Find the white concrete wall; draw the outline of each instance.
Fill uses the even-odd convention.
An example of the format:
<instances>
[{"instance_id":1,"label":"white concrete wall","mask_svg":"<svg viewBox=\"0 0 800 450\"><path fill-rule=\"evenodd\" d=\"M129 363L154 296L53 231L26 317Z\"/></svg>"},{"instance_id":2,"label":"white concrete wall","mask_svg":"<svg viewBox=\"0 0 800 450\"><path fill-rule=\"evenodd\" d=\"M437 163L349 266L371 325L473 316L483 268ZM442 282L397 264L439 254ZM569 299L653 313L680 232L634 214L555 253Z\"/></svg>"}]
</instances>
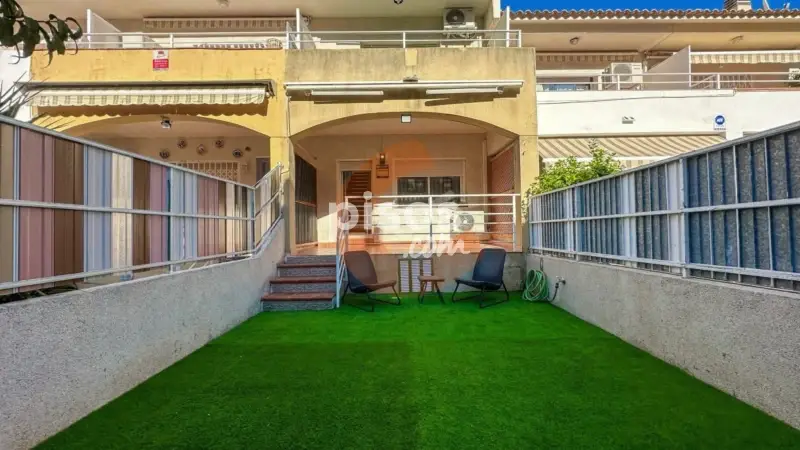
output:
<instances>
[{"instance_id":1,"label":"white concrete wall","mask_svg":"<svg viewBox=\"0 0 800 450\"><path fill-rule=\"evenodd\" d=\"M728 139L740 138L744 133L761 131L800 120L800 108L788 107L800 103L800 89L776 92L688 91L631 91L537 92L539 136L669 134L724 133ZM726 117L726 131L714 131L714 119L719 113ZM622 116L633 117L636 121L632 124L622 124Z\"/></svg>"},{"instance_id":2,"label":"white concrete wall","mask_svg":"<svg viewBox=\"0 0 800 450\"><path fill-rule=\"evenodd\" d=\"M691 47L687 47L682 50L674 54L649 70L642 76L643 82L643 89L650 90L684 90L690 88L691 78ZM683 75L669 75L671 74L685 74Z\"/></svg>"},{"instance_id":3,"label":"white concrete wall","mask_svg":"<svg viewBox=\"0 0 800 450\"><path fill-rule=\"evenodd\" d=\"M197 269L0 306L0 449L7 450L28 448L61 430L154 375L260 311L260 300L268 278L275 273L276 265L284 256L284 222L279 222L268 238L270 242L261 253L254 258Z\"/></svg>"},{"instance_id":4,"label":"white concrete wall","mask_svg":"<svg viewBox=\"0 0 800 450\"><path fill-rule=\"evenodd\" d=\"M800 429L800 304L800 295L786 292L675 276L646 271L532 255L527 255L527 269L539 269L542 259L552 293L558 276L567 282L559 290L556 305L710 384Z\"/></svg>"},{"instance_id":5,"label":"white concrete wall","mask_svg":"<svg viewBox=\"0 0 800 450\"><path fill-rule=\"evenodd\" d=\"M4 94L13 87L14 83L18 81L30 81L30 58L18 60L16 50L0 49L0 85L0 94ZM31 120L31 108L28 106L23 106L15 118L20 120L27 121Z\"/></svg>"}]
</instances>

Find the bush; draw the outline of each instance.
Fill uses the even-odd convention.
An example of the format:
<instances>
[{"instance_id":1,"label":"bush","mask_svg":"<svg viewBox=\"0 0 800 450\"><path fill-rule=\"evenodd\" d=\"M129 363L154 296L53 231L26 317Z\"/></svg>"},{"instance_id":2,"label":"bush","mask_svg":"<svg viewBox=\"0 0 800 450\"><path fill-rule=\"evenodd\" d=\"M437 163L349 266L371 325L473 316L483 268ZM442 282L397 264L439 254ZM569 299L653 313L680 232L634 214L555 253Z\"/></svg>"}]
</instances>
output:
<instances>
[{"instance_id":1,"label":"bush","mask_svg":"<svg viewBox=\"0 0 800 450\"><path fill-rule=\"evenodd\" d=\"M558 161L550 166L543 168L540 175L527 191L528 195L535 195L559 189L612 174L622 170L622 165L614 159L615 154L607 151L600 147L595 141L590 144L592 159L584 163L571 156Z\"/></svg>"}]
</instances>

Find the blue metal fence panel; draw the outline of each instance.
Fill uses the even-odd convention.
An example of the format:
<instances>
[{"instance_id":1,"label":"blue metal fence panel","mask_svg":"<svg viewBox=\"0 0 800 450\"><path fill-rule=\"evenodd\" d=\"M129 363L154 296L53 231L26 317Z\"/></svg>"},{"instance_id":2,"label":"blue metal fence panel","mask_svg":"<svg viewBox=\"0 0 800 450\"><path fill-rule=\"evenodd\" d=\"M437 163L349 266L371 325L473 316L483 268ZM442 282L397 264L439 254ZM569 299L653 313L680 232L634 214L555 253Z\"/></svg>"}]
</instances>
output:
<instances>
[{"instance_id":1,"label":"blue metal fence panel","mask_svg":"<svg viewBox=\"0 0 800 450\"><path fill-rule=\"evenodd\" d=\"M752 136L718 145L565 189L530 197L531 251L693 276L800 291L800 241L797 230L800 220L800 122Z\"/></svg>"}]
</instances>

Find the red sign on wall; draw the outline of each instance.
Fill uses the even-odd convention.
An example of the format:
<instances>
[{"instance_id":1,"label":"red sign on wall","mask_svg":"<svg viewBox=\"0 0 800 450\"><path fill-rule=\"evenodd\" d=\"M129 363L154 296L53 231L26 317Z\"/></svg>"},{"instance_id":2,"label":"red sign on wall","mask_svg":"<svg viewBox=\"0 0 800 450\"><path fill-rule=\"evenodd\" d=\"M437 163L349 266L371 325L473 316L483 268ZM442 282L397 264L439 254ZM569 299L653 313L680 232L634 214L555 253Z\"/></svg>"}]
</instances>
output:
<instances>
[{"instance_id":1,"label":"red sign on wall","mask_svg":"<svg viewBox=\"0 0 800 450\"><path fill-rule=\"evenodd\" d=\"M169 52L166 50L153 50L152 69L155 71L163 71L169 69Z\"/></svg>"}]
</instances>

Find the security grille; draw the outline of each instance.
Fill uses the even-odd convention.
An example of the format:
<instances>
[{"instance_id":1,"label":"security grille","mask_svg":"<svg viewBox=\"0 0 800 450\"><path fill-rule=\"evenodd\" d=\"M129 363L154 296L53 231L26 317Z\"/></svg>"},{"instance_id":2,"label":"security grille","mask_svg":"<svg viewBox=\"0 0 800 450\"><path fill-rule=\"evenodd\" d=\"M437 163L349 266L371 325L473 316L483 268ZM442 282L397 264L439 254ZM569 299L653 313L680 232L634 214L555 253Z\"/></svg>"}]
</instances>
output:
<instances>
[{"instance_id":1,"label":"security grille","mask_svg":"<svg viewBox=\"0 0 800 450\"><path fill-rule=\"evenodd\" d=\"M192 170L220 178L236 182L239 182L240 165L238 162L228 161L185 161L181 162L177 162L176 165Z\"/></svg>"},{"instance_id":2,"label":"security grille","mask_svg":"<svg viewBox=\"0 0 800 450\"><path fill-rule=\"evenodd\" d=\"M419 276L431 276L433 273L433 266L432 259L428 258L408 258L398 260L398 268L400 287L400 292L404 293L417 292L421 291Z\"/></svg>"}]
</instances>

